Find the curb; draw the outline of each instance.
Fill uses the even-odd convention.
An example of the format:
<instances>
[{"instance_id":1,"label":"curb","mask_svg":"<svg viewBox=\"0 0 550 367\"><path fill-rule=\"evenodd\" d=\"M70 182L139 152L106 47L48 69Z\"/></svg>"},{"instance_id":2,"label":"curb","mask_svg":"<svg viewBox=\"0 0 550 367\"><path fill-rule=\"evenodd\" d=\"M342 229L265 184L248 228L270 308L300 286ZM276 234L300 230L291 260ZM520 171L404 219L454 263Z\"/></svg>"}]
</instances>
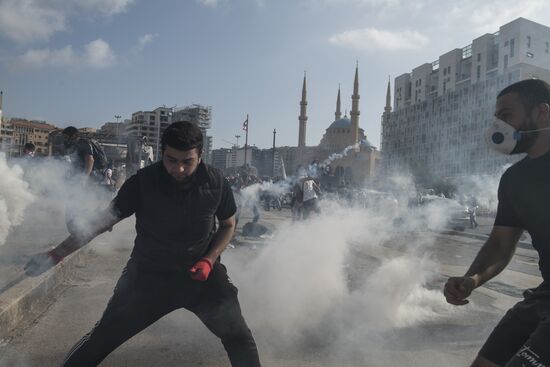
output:
<instances>
[{"instance_id":1,"label":"curb","mask_svg":"<svg viewBox=\"0 0 550 367\"><path fill-rule=\"evenodd\" d=\"M28 277L22 275L23 280L7 290L0 295L0 340L7 339L17 331L31 323L47 309L61 289L61 286L70 275L73 269L83 261L83 252L80 250L69 256L54 267L37 277Z\"/></svg>"}]
</instances>

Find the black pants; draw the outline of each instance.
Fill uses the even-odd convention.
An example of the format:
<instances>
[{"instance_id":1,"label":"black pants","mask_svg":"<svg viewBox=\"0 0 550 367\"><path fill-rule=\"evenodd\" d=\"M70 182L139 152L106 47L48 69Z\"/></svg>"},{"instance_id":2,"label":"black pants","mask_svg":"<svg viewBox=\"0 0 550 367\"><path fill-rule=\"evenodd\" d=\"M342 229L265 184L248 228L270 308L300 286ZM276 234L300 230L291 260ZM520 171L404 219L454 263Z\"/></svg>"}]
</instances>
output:
<instances>
[{"instance_id":1,"label":"black pants","mask_svg":"<svg viewBox=\"0 0 550 367\"><path fill-rule=\"evenodd\" d=\"M493 331L481 349L479 355L500 366L550 366L550 351L547 344L550 339L550 287L543 284L537 288L524 291L524 299L508 311Z\"/></svg>"},{"instance_id":2,"label":"black pants","mask_svg":"<svg viewBox=\"0 0 550 367\"><path fill-rule=\"evenodd\" d=\"M232 366L247 367L256 367L260 365L257 349L253 337L242 316L237 296L237 289L231 283L227 275L225 267L217 261L207 281L201 282L192 280L186 272L161 272L135 260L130 259L115 287L113 295L99 322L73 347L64 360L62 366L98 366L110 353L127 340L172 311L181 308L185 308L196 314L209 330L220 338L228 354Z\"/></svg>"}]
</instances>

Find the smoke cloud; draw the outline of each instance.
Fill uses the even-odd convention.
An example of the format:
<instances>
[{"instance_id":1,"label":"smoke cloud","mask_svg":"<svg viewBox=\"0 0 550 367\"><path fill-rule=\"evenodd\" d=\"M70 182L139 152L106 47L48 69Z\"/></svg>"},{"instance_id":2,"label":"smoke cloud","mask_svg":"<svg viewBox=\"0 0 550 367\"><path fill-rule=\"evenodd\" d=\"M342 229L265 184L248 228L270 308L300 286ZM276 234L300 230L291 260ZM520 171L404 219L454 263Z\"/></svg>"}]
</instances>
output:
<instances>
[{"instance_id":1,"label":"smoke cloud","mask_svg":"<svg viewBox=\"0 0 550 367\"><path fill-rule=\"evenodd\" d=\"M20 224L23 220L25 209L32 203L35 198L28 190L28 185L23 178L23 170L19 165L9 166L4 153L0 153L0 241L0 245L4 244L9 233L12 228Z\"/></svg>"},{"instance_id":2,"label":"smoke cloud","mask_svg":"<svg viewBox=\"0 0 550 367\"><path fill-rule=\"evenodd\" d=\"M430 256L434 243L432 231L442 230L450 219L456 202L444 199L413 208L407 206L408 198L417 194L409 177L394 177L391 185L401 190L396 195L407 199L396 203L393 197L366 208L362 205L342 205L342 201L323 200L322 214L306 221L293 223L289 220L278 227L274 234L251 260L225 257L230 273L241 290L240 297L246 317L260 343L268 343L268 353L281 354L315 343L336 355L359 352L363 355L374 351L387 341L387 334L418 325L433 323L463 315L474 307L457 308L446 304L440 290L430 290L430 284L439 274L439 264Z\"/></svg>"}]
</instances>

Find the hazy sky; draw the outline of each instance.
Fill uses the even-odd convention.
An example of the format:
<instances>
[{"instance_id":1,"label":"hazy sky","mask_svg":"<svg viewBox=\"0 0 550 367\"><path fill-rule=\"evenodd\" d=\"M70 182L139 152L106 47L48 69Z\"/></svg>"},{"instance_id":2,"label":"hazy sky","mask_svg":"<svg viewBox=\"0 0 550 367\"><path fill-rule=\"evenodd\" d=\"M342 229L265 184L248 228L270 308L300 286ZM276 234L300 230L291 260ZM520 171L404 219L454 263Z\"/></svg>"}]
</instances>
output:
<instances>
[{"instance_id":1,"label":"hazy sky","mask_svg":"<svg viewBox=\"0 0 550 367\"><path fill-rule=\"evenodd\" d=\"M262 147L271 146L273 128L278 129L277 145L297 145L299 104L303 74L307 69L308 85L308 120L307 145L317 145L326 129L333 120L338 83L342 89L342 108L350 110L355 62L359 61L360 81L360 126L365 129L369 140L378 147L380 142L380 116L383 111L388 76L395 77L454 48L466 46L473 39L487 32L493 33L503 24L521 16L548 25L550 21L546 0L464 0L460 1L418 0L57 0L0 0L0 87L4 92L4 116L46 120L61 127L70 125L97 127L119 115L129 119L133 111L153 109L160 106L182 106L197 103L213 106L214 147L228 147L236 135L244 135L242 124L248 112L250 116L249 143Z\"/></svg>"}]
</instances>

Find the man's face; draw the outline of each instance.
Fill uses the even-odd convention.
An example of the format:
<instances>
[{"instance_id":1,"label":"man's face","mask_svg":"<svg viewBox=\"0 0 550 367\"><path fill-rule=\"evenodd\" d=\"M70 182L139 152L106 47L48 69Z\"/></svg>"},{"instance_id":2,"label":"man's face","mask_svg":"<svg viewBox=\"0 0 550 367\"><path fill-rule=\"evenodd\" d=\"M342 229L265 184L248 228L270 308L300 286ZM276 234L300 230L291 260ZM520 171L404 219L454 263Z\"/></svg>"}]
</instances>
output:
<instances>
[{"instance_id":1,"label":"man's face","mask_svg":"<svg viewBox=\"0 0 550 367\"><path fill-rule=\"evenodd\" d=\"M201 160L198 150L195 148L185 151L178 150L167 145L163 153L163 164L168 173L178 182L183 182L191 176L196 170Z\"/></svg>"},{"instance_id":2,"label":"man's face","mask_svg":"<svg viewBox=\"0 0 550 367\"><path fill-rule=\"evenodd\" d=\"M71 136L64 134L63 135L63 143L65 148L69 148L73 146L76 142L76 135L71 137Z\"/></svg>"},{"instance_id":3,"label":"man's face","mask_svg":"<svg viewBox=\"0 0 550 367\"><path fill-rule=\"evenodd\" d=\"M520 131L525 131L534 130L538 128L536 121L532 117L530 113L526 110L519 97L516 93L508 93L498 98L496 104L495 117L507 123L517 130ZM523 134L521 139L518 143L512 154L517 153L524 153L533 145L537 138L538 133L532 133L528 134Z\"/></svg>"}]
</instances>

